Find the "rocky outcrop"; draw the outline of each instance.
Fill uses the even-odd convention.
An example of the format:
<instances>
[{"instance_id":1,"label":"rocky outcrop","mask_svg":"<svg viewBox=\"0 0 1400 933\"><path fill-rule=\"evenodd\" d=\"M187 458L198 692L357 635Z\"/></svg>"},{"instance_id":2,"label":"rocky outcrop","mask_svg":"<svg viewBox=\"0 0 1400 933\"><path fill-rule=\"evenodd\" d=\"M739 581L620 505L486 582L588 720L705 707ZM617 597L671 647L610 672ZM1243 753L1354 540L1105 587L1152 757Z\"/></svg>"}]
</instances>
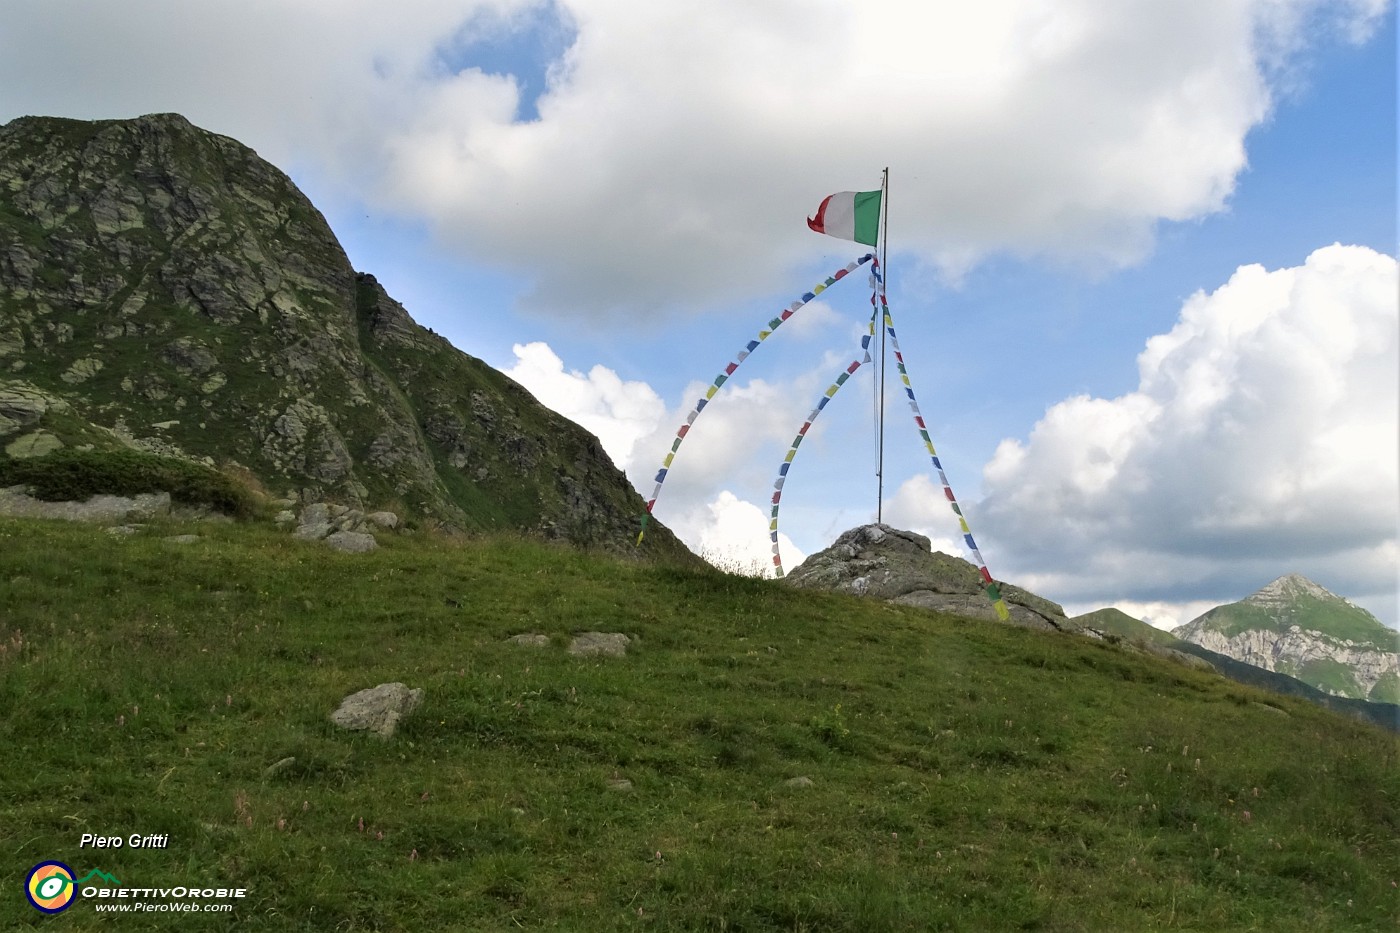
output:
<instances>
[{"instance_id":1,"label":"rocky outcrop","mask_svg":"<svg viewBox=\"0 0 1400 933\"><path fill-rule=\"evenodd\" d=\"M981 585L981 578L976 567L968 561L932 550L929 538L883 524L872 524L857 527L841 534L829 548L812 555L783 578L788 585L844 592L883 600L896 604L917 606L966 617L995 621L997 616ZM1061 606L1014 586L1002 584L1001 590L1014 623L1041 629L1074 630Z\"/></svg>"},{"instance_id":2,"label":"rocky outcrop","mask_svg":"<svg viewBox=\"0 0 1400 933\"><path fill-rule=\"evenodd\" d=\"M296 489L301 502L334 501L366 511L389 509L421 523L453 530L509 530L629 553L645 505L588 432L543 407L519 385L420 326L370 275L355 272L322 215L285 175L237 141L198 129L176 114L155 114L132 120L86 122L26 116L0 127L0 377L0 436L10 457L39 456L64 444L120 445L240 467L271 489ZM694 560L667 529L647 534L648 553Z\"/></svg>"},{"instance_id":3,"label":"rocky outcrop","mask_svg":"<svg viewBox=\"0 0 1400 933\"><path fill-rule=\"evenodd\" d=\"M54 502L39 500L29 495L26 487L18 486L0 490L0 515L11 517L35 518L102 523L135 521L140 522L169 515L171 511L171 498L168 493L142 494L130 497L107 495L95 496L81 502L72 501Z\"/></svg>"},{"instance_id":4,"label":"rocky outcrop","mask_svg":"<svg viewBox=\"0 0 1400 933\"><path fill-rule=\"evenodd\" d=\"M1335 639L1294 625L1284 632L1254 629L1230 635L1217 631L1205 630L1194 633L1186 639L1207 649L1268 670L1288 674L1308 682L1314 681L1308 674L1322 665L1338 665L1347 672L1334 671L1327 682L1312 684L1334 695L1368 698L1373 688L1387 676L1400 678L1400 656L1395 652L1383 652L1345 640Z\"/></svg>"}]
</instances>

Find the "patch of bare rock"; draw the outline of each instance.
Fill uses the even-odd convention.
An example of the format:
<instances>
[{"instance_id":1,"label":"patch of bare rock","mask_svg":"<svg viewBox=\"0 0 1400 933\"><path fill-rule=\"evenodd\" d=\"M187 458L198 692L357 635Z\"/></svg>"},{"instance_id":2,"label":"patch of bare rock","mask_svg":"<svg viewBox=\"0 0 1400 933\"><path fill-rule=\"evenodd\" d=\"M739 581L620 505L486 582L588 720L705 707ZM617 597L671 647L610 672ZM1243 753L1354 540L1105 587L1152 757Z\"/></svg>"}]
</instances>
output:
<instances>
[{"instance_id":1,"label":"patch of bare rock","mask_svg":"<svg viewBox=\"0 0 1400 933\"><path fill-rule=\"evenodd\" d=\"M624 657L628 648L636 639L625 634L590 631L576 634L570 641L567 649L569 654L578 657ZM537 633L522 633L510 637L506 640L521 647L543 648L548 647L551 643L549 636Z\"/></svg>"},{"instance_id":2,"label":"patch of bare rock","mask_svg":"<svg viewBox=\"0 0 1400 933\"><path fill-rule=\"evenodd\" d=\"M280 524L296 523L292 534L299 539L324 541L328 546L345 553L362 553L376 549L379 545L372 532L393 530L399 526L399 517L391 511L377 511L368 513L342 505L320 502L306 505L298 516L289 508L284 508L274 519ZM294 503L283 500L289 506Z\"/></svg>"},{"instance_id":3,"label":"patch of bare rock","mask_svg":"<svg viewBox=\"0 0 1400 933\"><path fill-rule=\"evenodd\" d=\"M414 711L422 702L424 694L423 688L411 688L400 682L392 682L378 685L347 696L330 716L331 722L344 729L354 731L368 731L383 739L391 738L404 718Z\"/></svg>"},{"instance_id":4,"label":"patch of bare rock","mask_svg":"<svg viewBox=\"0 0 1400 933\"><path fill-rule=\"evenodd\" d=\"M171 501L168 493L141 494L129 497L106 495L94 496L82 502L74 501L50 502L33 497L26 486L14 486L0 490L0 514L9 517L39 518L100 523L144 522L171 515Z\"/></svg>"}]
</instances>

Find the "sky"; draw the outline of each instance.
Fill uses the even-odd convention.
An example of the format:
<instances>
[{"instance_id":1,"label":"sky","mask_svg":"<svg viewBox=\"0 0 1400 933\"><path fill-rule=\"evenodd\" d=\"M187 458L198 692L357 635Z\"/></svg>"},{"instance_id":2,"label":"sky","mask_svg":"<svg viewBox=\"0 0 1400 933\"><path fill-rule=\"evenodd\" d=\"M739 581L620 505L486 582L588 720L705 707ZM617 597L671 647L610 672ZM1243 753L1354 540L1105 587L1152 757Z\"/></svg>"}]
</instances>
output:
<instances>
[{"instance_id":1,"label":"sky","mask_svg":"<svg viewBox=\"0 0 1400 933\"><path fill-rule=\"evenodd\" d=\"M172 111L250 146L291 176L325 214L357 269L373 273L418 321L524 384L539 400L590 429L644 495L682 423L717 373L783 309L867 248L811 232L804 221L828 193L878 188L888 168L886 268L890 309L928 431L991 573L1082 612L1111 605L1167 629L1297 571L1397 626L1400 520L1395 11L1388 0L999 0L913 4L897 0L684 0L647 4L609 0L203 0L0 0L0 123L27 113L101 120ZM684 438L654 511L694 549L732 569L770 570L769 505L779 465L810 409L854 358L870 314L871 289L862 270L807 303L743 362ZM787 569L849 528L877 519L930 536L936 549L967 555L890 363L887 368L882 492L879 496L876 365L863 366L823 411L795 457L783 490L779 540Z\"/></svg>"}]
</instances>

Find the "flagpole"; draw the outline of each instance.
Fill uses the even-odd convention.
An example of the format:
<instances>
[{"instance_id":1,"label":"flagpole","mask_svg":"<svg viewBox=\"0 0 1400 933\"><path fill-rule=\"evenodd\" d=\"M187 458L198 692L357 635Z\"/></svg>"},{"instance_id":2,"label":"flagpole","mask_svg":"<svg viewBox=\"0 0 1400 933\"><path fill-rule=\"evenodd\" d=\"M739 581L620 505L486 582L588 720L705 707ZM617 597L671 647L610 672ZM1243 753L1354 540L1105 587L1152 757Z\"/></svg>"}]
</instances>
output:
<instances>
[{"instance_id":1,"label":"flagpole","mask_svg":"<svg viewBox=\"0 0 1400 933\"><path fill-rule=\"evenodd\" d=\"M876 313L882 317L878 324L880 332L880 361L878 369L878 425L877 430L878 442L877 481L877 523L882 523L884 431L885 413L886 333L882 312L878 307ZM880 241L882 251L881 262L881 292L885 291L888 285L887 244L888 198L888 166L883 170L882 179L881 215L882 231Z\"/></svg>"}]
</instances>

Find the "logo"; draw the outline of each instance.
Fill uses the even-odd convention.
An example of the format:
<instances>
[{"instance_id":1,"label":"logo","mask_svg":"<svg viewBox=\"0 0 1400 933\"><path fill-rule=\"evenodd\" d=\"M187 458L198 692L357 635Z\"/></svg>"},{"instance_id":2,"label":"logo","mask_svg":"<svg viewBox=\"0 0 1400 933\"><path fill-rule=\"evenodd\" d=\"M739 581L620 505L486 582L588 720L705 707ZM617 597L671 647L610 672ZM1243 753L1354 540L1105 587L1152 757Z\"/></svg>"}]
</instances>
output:
<instances>
[{"instance_id":1,"label":"logo","mask_svg":"<svg viewBox=\"0 0 1400 933\"><path fill-rule=\"evenodd\" d=\"M46 861L38 864L31 869L26 880L26 894L30 903L39 911L49 914L56 914L68 908L76 897L76 887L73 871L66 864L56 861Z\"/></svg>"}]
</instances>

